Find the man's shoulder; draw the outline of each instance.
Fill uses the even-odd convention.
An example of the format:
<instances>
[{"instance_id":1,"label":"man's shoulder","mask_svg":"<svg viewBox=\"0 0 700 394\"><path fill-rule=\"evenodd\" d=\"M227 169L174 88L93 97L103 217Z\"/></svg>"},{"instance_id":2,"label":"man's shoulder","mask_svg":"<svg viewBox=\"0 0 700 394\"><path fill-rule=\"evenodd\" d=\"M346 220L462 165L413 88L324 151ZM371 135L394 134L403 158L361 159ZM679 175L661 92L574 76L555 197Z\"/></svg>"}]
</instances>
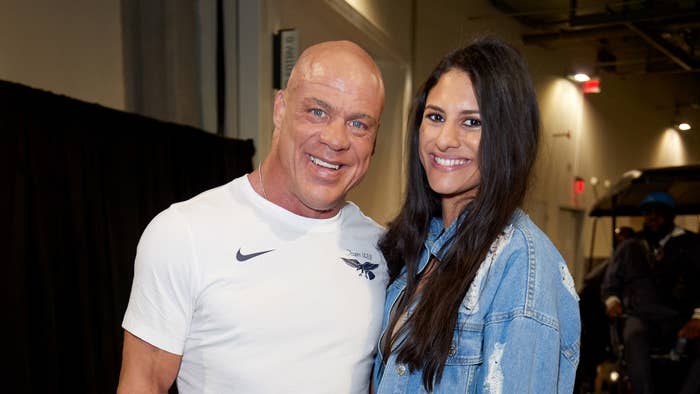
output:
<instances>
[{"instance_id":1,"label":"man's shoulder","mask_svg":"<svg viewBox=\"0 0 700 394\"><path fill-rule=\"evenodd\" d=\"M697 242L700 238L699 234L690 230L678 227L678 232L677 230L678 235L674 237L672 237L672 239L677 238L680 240Z\"/></svg>"},{"instance_id":2,"label":"man's shoulder","mask_svg":"<svg viewBox=\"0 0 700 394\"><path fill-rule=\"evenodd\" d=\"M628 253L632 251L644 253L650 253L651 251L649 244L643 236L639 235L637 236L631 237L622 241L616 246L615 253Z\"/></svg>"},{"instance_id":3,"label":"man's shoulder","mask_svg":"<svg viewBox=\"0 0 700 394\"><path fill-rule=\"evenodd\" d=\"M679 234L670 238L668 242L665 246L665 249L680 248L686 250L691 250L695 252L700 253L700 235L692 231L683 229Z\"/></svg>"},{"instance_id":4,"label":"man's shoulder","mask_svg":"<svg viewBox=\"0 0 700 394\"><path fill-rule=\"evenodd\" d=\"M224 219L226 217L225 213L230 212L234 209L232 204L236 204L234 196L236 185L240 178L226 184L206 190L186 200L174 203L167 208L157 214L149 223L144 233L144 235L148 232L156 232L170 234L177 232L187 232L191 229L193 225L200 224L209 225Z\"/></svg>"},{"instance_id":5,"label":"man's shoulder","mask_svg":"<svg viewBox=\"0 0 700 394\"><path fill-rule=\"evenodd\" d=\"M232 202L232 197L241 186L241 176L225 184L203 191L196 195L186 200L180 201L172 204L169 209L175 210L186 216L199 213L203 210L220 209L223 207L229 207Z\"/></svg>"},{"instance_id":6,"label":"man's shoulder","mask_svg":"<svg viewBox=\"0 0 700 394\"><path fill-rule=\"evenodd\" d=\"M361 228L366 231L370 231L378 235L383 234L386 230L386 228L375 221L375 220L363 213L359 206L352 202L347 202L343 209L344 222L343 224L345 228Z\"/></svg>"}]
</instances>

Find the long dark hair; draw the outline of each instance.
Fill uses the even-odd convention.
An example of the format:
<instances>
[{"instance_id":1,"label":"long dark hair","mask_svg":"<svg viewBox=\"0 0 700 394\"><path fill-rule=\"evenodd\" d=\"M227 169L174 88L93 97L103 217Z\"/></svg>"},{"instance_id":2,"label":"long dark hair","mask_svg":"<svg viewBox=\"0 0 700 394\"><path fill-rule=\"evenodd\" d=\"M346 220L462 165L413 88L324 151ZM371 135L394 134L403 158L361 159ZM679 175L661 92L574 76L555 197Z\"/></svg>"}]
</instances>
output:
<instances>
[{"instance_id":1,"label":"long dark hair","mask_svg":"<svg viewBox=\"0 0 700 394\"><path fill-rule=\"evenodd\" d=\"M395 280L405 265L407 276L407 289L395 310L402 312L417 300L415 311L401 328L400 333L407 332L407 337L395 350L399 361L407 364L412 371L421 370L425 389L432 392L433 385L440 381L451 343L460 305L492 243L508 223L514 212L522 203L528 184L529 175L536 157L540 123L539 113L533 87L524 60L516 49L493 37L484 37L446 55L429 76L414 100L409 126L410 130L408 180L406 198L401 211L379 243L388 263L391 281ZM440 260L422 287L420 297L415 297L419 279L417 275L419 259L432 217L441 217L441 197L431 190L419 157L419 133L428 94L437 83L441 76L452 69L466 71L472 82L480 111L482 126L479 154L479 166L481 181L477 195L465 208L458 219L454 240L447 244ZM382 351L386 359L393 348L395 337L383 341ZM394 313L388 324L387 333L392 333L401 313Z\"/></svg>"}]
</instances>

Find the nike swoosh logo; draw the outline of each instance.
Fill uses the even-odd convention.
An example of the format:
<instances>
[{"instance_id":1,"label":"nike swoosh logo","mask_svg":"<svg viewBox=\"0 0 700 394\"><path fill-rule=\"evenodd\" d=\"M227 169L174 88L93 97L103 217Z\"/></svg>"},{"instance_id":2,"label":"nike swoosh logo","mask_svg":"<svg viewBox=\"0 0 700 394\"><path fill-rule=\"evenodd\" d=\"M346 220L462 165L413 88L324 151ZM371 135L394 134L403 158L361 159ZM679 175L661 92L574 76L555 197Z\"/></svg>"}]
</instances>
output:
<instances>
[{"instance_id":1,"label":"nike swoosh logo","mask_svg":"<svg viewBox=\"0 0 700 394\"><path fill-rule=\"evenodd\" d=\"M274 251L274 249L270 250L253 253L247 254L243 254L240 249L237 251L236 258L239 262L243 262L258 256Z\"/></svg>"}]
</instances>

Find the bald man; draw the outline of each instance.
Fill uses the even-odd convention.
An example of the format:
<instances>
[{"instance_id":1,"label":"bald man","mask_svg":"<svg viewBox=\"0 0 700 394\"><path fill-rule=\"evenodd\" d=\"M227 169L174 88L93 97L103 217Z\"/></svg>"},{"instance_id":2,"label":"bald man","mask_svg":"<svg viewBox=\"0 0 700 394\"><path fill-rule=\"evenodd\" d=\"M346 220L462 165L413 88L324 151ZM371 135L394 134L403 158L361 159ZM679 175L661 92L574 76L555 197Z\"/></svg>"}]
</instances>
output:
<instances>
[{"instance_id":1,"label":"bald man","mask_svg":"<svg viewBox=\"0 0 700 394\"><path fill-rule=\"evenodd\" d=\"M274 128L271 151L256 171L168 208L153 219L142 236L138 246L130 301L122 324L125 331L122 369L118 389L119 393L166 392L176 378L179 393L368 393L369 374L380 328L386 286L388 279L386 265L376 243L383 229L345 199L349 190L360 182L369 167L384 101L384 89L379 69L366 52L351 42L329 42L312 46L302 53L290 77L286 90L276 93L273 112Z\"/></svg>"}]
</instances>

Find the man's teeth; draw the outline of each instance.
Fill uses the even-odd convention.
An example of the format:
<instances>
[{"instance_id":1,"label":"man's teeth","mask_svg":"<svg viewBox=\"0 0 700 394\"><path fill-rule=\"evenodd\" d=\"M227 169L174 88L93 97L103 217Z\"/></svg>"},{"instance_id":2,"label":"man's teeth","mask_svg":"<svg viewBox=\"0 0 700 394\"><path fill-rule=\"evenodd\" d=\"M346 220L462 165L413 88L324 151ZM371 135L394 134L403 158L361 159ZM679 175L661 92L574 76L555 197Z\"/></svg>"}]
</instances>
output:
<instances>
[{"instance_id":1,"label":"man's teeth","mask_svg":"<svg viewBox=\"0 0 700 394\"><path fill-rule=\"evenodd\" d=\"M328 163L320 159L310 155L310 159L313 163L322 167L336 170L340 168L340 165Z\"/></svg>"},{"instance_id":2,"label":"man's teeth","mask_svg":"<svg viewBox=\"0 0 700 394\"><path fill-rule=\"evenodd\" d=\"M466 164L467 160L463 159L445 159L435 156L434 159L439 165L446 166L454 166Z\"/></svg>"}]
</instances>

